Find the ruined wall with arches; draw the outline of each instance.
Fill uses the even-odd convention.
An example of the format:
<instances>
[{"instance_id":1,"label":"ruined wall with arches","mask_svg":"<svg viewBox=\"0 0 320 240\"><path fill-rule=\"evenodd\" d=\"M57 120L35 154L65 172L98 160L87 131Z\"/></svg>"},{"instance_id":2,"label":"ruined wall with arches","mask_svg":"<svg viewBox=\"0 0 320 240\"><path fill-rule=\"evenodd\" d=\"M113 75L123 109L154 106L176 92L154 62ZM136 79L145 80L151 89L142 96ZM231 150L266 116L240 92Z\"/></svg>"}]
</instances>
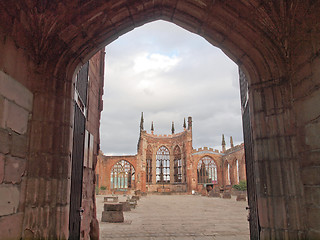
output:
<instances>
[{"instance_id":1,"label":"ruined wall with arches","mask_svg":"<svg viewBox=\"0 0 320 240\"><path fill-rule=\"evenodd\" d=\"M112 182L112 171L114 167L115 166L123 161L127 162L133 168L135 173L134 180L135 182L138 181L137 174L135 169L137 168L137 156L104 156L101 151L98 157L98 160L96 169L96 173L97 185L98 190L103 190L102 193L117 193L122 194L124 189L128 194L131 193L131 189L135 189L135 183L130 186L115 187L113 183Z\"/></svg>"},{"instance_id":2,"label":"ruined wall with arches","mask_svg":"<svg viewBox=\"0 0 320 240\"><path fill-rule=\"evenodd\" d=\"M263 239L320 239L320 207L318 202L320 190L319 171L319 123L320 109L314 106L319 106L319 73L320 29L319 21L320 1L258 1L254 0L242 1L229 0L151 1L100 1L92 0L70 1L30 1L0 1L0 72L1 82L10 79L23 85L22 97L32 93L32 106L25 109L32 116L24 123L28 130L21 141L13 141L5 126L1 124L1 172L1 191L14 187L18 192L13 199L19 203L19 211L8 215L1 211L0 232L5 233L8 225L14 224L12 235L16 240L31 235L40 238L69 238L68 224L69 218L72 152L74 88L75 75L80 67L104 46L125 33L145 23L159 19L167 20L203 37L223 51L242 68L248 79L248 108L252 139L252 162L256 175L249 187L256 190L256 200L251 201L258 209L259 227L256 233ZM21 161L26 184L21 187L12 181L7 185L5 177L9 170L3 159L14 152L20 151L26 145L25 155ZM1 118L4 112L3 98L12 99L20 91L16 89L1 96ZM53 197L45 189L44 185L50 185L56 193ZM9 125L15 123L15 116L8 119ZM38 219L48 219L45 227ZM11 174L20 179L21 171Z\"/></svg>"},{"instance_id":3,"label":"ruined wall with arches","mask_svg":"<svg viewBox=\"0 0 320 240\"><path fill-rule=\"evenodd\" d=\"M133 189L123 189L127 192L132 192L132 190L140 190L143 192L159 192L182 193L189 194L195 191L199 193L206 189L206 184L213 184L213 188L218 191L223 190L229 191L232 187L232 185L239 184L240 180L246 181L244 150L244 145L242 144L221 151L206 147L197 149L192 149L192 118L188 117L188 127L184 126L184 131L167 135L157 135L153 134L153 130L149 133L143 129L143 117L140 124L141 128L138 143L138 151L137 155L131 156L104 156L102 153L98 158L98 166L96 171L99 187L106 186L107 190L105 193L113 193L111 180L112 178L111 170L120 160L128 160L135 168L135 174L136 181ZM226 178L228 171L225 165L230 164L229 172L230 180L229 184L226 183Z\"/></svg>"}]
</instances>

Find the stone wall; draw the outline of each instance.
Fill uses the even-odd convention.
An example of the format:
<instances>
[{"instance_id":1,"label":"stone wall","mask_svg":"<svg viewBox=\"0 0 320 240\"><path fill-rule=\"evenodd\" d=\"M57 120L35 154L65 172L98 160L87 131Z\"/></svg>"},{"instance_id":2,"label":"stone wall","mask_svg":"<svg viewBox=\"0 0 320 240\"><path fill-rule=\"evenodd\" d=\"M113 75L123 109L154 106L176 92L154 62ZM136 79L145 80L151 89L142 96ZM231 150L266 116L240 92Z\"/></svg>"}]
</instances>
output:
<instances>
[{"instance_id":1,"label":"stone wall","mask_svg":"<svg viewBox=\"0 0 320 240\"><path fill-rule=\"evenodd\" d=\"M2 71L0 71L0 197L0 239L17 239L21 238L22 228L24 213L24 206L26 194L26 184L27 162L28 138L30 129L29 120L31 118L33 103L33 94L17 81Z\"/></svg>"},{"instance_id":2,"label":"stone wall","mask_svg":"<svg viewBox=\"0 0 320 240\"><path fill-rule=\"evenodd\" d=\"M215 163L217 167L217 182L214 187L218 189L227 185L225 180L227 170L226 165L229 161L230 167L231 184L226 189L230 189L231 185L238 184L238 173L240 180L246 180L244 150L243 144L230 148L224 153L214 149L206 147L195 149L192 148L192 132L191 128L187 129L180 133L169 135L158 135L150 134L143 130L140 132L140 136L138 142L138 154L131 156L105 156L101 151L98 157L98 162L96 172L99 179L98 187L106 187L105 193L115 193L110 187L111 170L116 163L122 160L129 162L135 168L135 188L144 192L159 192L159 191L191 193L193 190L201 192L203 188L203 184L198 184L197 168L200 160L205 157L211 158ZM166 183L156 183L156 168L157 150L164 145L169 150L170 166L170 184ZM181 148L182 170L182 182L174 183L174 150L177 145ZM152 181L146 184L146 151L150 149L152 156ZM239 172L237 172L236 161L238 159ZM183 178L184 170L186 174L186 179ZM186 165L185 170L183 169L184 162Z\"/></svg>"},{"instance_id":3,"label":"stone wall","mask_svg":"<svg viewBox=\"0 0 320 240\"><path fill-rule=\"evenodd\" d=\"M28 137L28 178L25 203L24 232L25 236L31 234L38 238L68 238L68 230L70 183L70 165L72 130L73 77L76 70L102 47L134 28L150 21L161 19L172 22L190 31L200 35L219 48L238 64L248 77L250 114L252 129L254 165L256 176L255 187L258 197L259 219L261 230L260 239L320 238L319 213L319 132L319 80L320 22L319 17L320 1L222 1L197 1L96 1L92 0L74 1L22 1L2 1L0 5L0 69L30 90L33 94L32 118L29 123L30 133Z\"/></svg>"}]
</instances>

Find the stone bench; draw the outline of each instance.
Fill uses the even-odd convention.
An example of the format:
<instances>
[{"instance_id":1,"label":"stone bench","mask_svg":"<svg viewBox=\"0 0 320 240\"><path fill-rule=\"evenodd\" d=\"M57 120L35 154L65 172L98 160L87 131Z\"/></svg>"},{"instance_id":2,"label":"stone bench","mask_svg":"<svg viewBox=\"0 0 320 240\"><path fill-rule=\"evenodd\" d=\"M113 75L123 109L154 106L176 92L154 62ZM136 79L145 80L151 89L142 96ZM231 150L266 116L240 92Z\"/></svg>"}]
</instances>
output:
<instances>
[{"instance_id":1,"label":"stone bench","mask_svg":"<svg viewBox=\"0 0 320 240\"><path fill-rule=\"evenodd\" d=\"M135 190L134 192L136 196L140 196L141 194L141 190Z\"/></svg>"},{"instance_id":2,"label":"stone bench","mask_svg":"<svg viewBox=\"0 0 320 240\"><path fill-rule=\"evenodd\" d=\"M133 196L132 195L131 200L136 201L138 201L140 198L140 196Z\"/></svg>"},{"instance_id":3,"label":"stone bench","mask_svg":"<svg viewBox=\"0 0 320 240\"><path fill-rule=\"evenodd\" d=\"M238 194L236 198L236 201L246 201L246 195L244 194Z\"/></svg>"},{"instance_id":4,"label":"stone bench","mask_svg":"<svg viewBox=\"0 0 320 240\"><path fill-rule=\"evenodd\" d=\"M105 203L104 206L104 210L102 213L102 217L101 221L104 222L117 223L124 222L123 209L123 204L119 203Z\"/></svg>"},{"instance_id":5,"label":"stone bench","mask_svg":"<svg viewBox=\"0 0 320 240\"><path fill-rule=\"evenodd\" d=\"M222 194L222 198L227 199L231 199L231 193L229 192L225 192Z\"/></svg>"},{"instance_id":6,"label":"stone bench","mask_svg":"<svg viewBox=\"0 0 320 240\"><path fill-rule=\"evenodd\" d=\"M118 197L116 196L111 196L107 197L104 197L104 202L118 202Z\"/></svg>"},{"instance_id":7,"label":"stone bench","mask_svg":"<svg viewBox=\"0 0 320 240\"><path fill-rule=\"evenodd\" d=\"M135 200L127 200L127 201L129 204L131 209L135 209L137 204L137 201Z\"/></svg>"},{"instance_id":8,"label":"stone bench","mask_svg":"<svg viewBox=\"0 0 320 240\"><path fill-rule=\"evenodd\" d=\"M123 205L123 209L124 213L126 211L131 211L130 202L128 201L124 201L126 202L118 202L120 203Z\"/></svg>"},{"instance_id":9,"label":"stone bench","mask_svg":"<svg viewBox=\"0 0 320 240\"><path fill-rule=\"evenodd\" d=\"M221 197L220 193L213 190L212 190L208 193L208 197L213 197L220 198Z\"/></svg>"}]
</instances>

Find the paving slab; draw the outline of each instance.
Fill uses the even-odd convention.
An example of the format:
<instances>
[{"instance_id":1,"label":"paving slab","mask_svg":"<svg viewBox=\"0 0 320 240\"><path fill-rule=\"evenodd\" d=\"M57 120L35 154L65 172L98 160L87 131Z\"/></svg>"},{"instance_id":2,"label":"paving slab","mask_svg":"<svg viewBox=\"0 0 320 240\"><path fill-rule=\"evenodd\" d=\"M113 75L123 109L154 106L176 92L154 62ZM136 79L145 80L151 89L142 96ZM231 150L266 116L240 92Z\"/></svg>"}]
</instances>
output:
<instances>
[{"instance_id":1,"label":"paving slab","mask_svg":"<svg viewBox=\"0 0 320 240\"><path fill-rule=\"evenodd\" d=\"M109 223L101 222L101 214L103 210L103 202L104 196L96 196L97 208L97 216L100 223L100 239L104 239L125 240L129 239L150 240L163 240L167 239L174 240L207 240L211 239L216 240L230 239L245 240L249 240L249 227L247 219L247 212L245 208L248 202L237 202L235 196L230 199L216 198L210 198L202 196L186 195L150 195L140 199L136 209L132 209L131 212L124 212L124 223ZM119 195L119 201L125 200L125 197Z\"/></svg>"}]
</instances>

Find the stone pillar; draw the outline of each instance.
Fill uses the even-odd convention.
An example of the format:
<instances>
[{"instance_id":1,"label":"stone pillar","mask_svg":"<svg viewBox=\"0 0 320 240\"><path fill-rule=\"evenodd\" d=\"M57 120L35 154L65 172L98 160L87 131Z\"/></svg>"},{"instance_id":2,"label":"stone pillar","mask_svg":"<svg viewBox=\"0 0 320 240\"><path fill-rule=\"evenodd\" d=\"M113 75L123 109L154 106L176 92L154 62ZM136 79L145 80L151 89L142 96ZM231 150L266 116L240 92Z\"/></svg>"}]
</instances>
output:
<instances>
[{"instance_id":1,"label":"stone pillar","mask_svg":"<svg viewBox=\"0 0 320 240\"><path fill-rule=\"evenodd\" d=\"M158 148L158 146L152 146L153 153L152 154L152 184L156 184L156 155Z\"/></svg>"},{"instance_id":2,"label":"stone pillar","mask_svg":"<svg viewBox=\"0 0 320 240\"><path fill-rule=\"evenodd\" d=\"M46 78L38 76L38 81L34 81L35 85L34 93L33 112L29 142L28 168L26 193L24 223L23 224L23 231L26 231L35 238L47 238L64 239L68 238L69 230L69 210L71 167L71 163L73 123L73 101L72 97L73 89L71 81L50 77Z\"/></svg>"},{"instance_id":3,"label":"stone pillar","mask_svg":"<svg viewBox=\"0 0 320 240\"><path fill-rule=\"evenodd\" d=\"M319 88L320 76L320 71L319 67L320 61L319 53L320 45L320 40L319 31L313 30L310 31L310 36L299 37L295 38L296 43L295 46L300 46L295 49L293 55L294 69L294 74L292 74L292 88L294 113L297 123L297 139L294 143L294 148L298 151L299 161L295 164L300 166L300 171L293 176L295 179L301 175L301 183L296 179L297 182L303 186L305 209L303 209L305 216L302 220L307 228L307 239L320 239L320 161L320 101L320 92ZM291 207L302 208L296 204ZM314 21L310 19L310 23L314 26Z\"/></svg>"},{"instance_id":4,"label":"stone pillar","mask_svg":"<svg viewBox=\"0 0 320 240\"><path fill-rule=\"evenodd\" d=\"M257 193L259 220L261 228L261 239L265 239L276 238L274 239L297 238L304 228L302 220L303 202L302 191L299 170L299 162L296 147L296 138L295 123L292 110L290 91L290 85L282 79L274 79L261 83L257 83L253 86L248 87L251 89L249 99L252 125L254 165L256 177L255 186Z\"/></svg>"}]
</instances>

